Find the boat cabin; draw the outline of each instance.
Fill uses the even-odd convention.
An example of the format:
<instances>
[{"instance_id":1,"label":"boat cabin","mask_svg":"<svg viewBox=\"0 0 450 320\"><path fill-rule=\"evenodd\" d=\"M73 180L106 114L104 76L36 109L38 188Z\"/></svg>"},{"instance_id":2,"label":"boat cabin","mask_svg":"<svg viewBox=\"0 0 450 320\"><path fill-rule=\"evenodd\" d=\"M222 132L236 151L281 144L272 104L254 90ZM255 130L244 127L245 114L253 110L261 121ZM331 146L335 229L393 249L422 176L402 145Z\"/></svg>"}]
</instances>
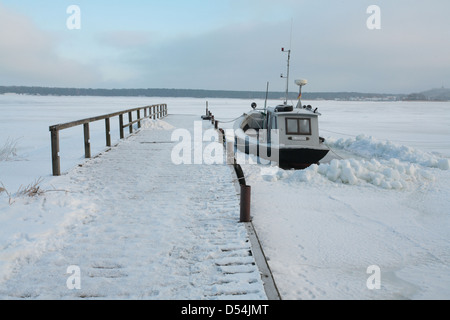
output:
<instances>
[{"instance_id":1,"label":"boat cabin","mask_svg":"<svg viewBox=\"0 0 450 320\"><path fill-rule=\"evenodd\" d=\"M278 144L287 146L292 145L297 145L300 143L305 146L317 146L324 140L319 137L318 116L321 114L317 112L317 109L313 110L310 105L303 108L294 108L289 105L279 105L279 106L267 108L266 113L262 112L254 112L250 113L242 125L242 129L249 135L256 135L260 129L267 129L267 142L271 143L271 129L278 129Z\"/></svg>"},{"instance_id":2,"label":"boat cabin","mask_svg":"<svg viewBox=\"0 0 450 320\"><path fill-rule=\"evenodd\" d=\"M317 109L313 111L310 105L303 108L294 108L291 106L285 105L281 105L276 107L268 108L264 128L271 129L279 129L279 144L286 145L298 145L300 140L304 146L316 146L320 144L321 140L319 136L318 116Z\"/></svg>"}]
</instances>

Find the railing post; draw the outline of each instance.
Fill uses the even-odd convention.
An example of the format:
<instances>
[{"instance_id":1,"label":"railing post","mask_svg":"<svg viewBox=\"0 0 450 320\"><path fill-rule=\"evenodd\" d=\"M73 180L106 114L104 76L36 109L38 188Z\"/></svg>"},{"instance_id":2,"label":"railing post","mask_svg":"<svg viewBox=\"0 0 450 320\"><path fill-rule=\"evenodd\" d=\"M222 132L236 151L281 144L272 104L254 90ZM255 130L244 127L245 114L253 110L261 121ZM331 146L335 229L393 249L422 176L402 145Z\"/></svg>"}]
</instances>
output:
<instances>
[{"instance_id":1,"label":"railing post","mask_svg":"<svg viewBox=\"0 0 450 320\"><path fill-rule=\"evenodd\" d=\"M156 118L156 106L154 105L152 106L153 112L152 111L153 116L153 120L157 119Z\"/></svg>"},{"instance_id":2,"label":"railing post","mask_svg":"<svg viewBox=\"0 0 450 320\"><path fill-rule=\"evenodd\" d=\"M138 128L141 128L141 124L140 119L141 119L140 114L140 109L138 109L137 112L137 120L138 120L137 124Z\"/></svg>"},{"instance_id":3,"label":"railing post","mask_svg":"<svg viewBox=\"0 0 450 320\"><path fill-rule=\"evenodd\" d=\"M59 176L61 175L60 168L60 161L59 150L60 152L59 145L59 130L55 129L57 128L50 128L51 136L51 140L52 160L52 170L53 176Z\"/></svg>"},{"instance_id":4,"label":"railing post","mask_svg":"<svg viewBox=\"0 0 450 320\"><path fill-rule=\"evenodd\" d=\"M128 112L129 129L129 133L132 134L133 132L133 125L131 124L132 120L132 112Z\"/></svg>"},{"instance_id":5,"label":"railing post","mask_svg":"<svg viewBox=\"0 0 450 320\"><path fill-rule=\"evenodd\" d=\"M84 140L85 154L85 158L91 158L90 140L89 123L85 123L83 124L84 130Z\"/></svg>"},{"instance_id":6,"label":"railing post","mask_svg":"<svg viewBox=\"0 0 450 320\"><path fill-rule=\"evenodd\" d=\"M120 114L119 117L119 125L120 135L120 139L124 139L124 133L123 118L123 114Z\"/></svg>"},{"instance_id":7,"label":"railing post","mask_svg":"<svg viewBox=\"0 0 450 320\"><path fill-rule=\"evenodd\" d=\"M109 147L111 146L111 142L110 125L110 118L106 118L105 121L106 140L106 146Z\"/></svg>"}]
</instances>

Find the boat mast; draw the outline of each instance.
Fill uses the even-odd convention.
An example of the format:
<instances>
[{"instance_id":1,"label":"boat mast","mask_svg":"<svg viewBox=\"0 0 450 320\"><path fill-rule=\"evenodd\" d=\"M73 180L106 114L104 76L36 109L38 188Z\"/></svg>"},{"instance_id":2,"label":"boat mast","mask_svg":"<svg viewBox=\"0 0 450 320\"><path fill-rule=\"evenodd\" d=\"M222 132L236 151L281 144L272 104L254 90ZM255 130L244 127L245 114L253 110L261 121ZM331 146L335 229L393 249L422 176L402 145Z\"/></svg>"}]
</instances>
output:
<instances>
[{"instance_id":1,"label":"boat mast","mask_svg":"<svg viewBox=\"0 0 450 320\"><path fill-rule=\"evenodd\" d=\"M287 105L289 90L289 79L290 61L290 57L291 51L290 49L286 51L284 50L286 49L282 48L282 52L286 52L288 53L287 68L287 75L288 76L284 77L282 73L280 78L286 78L286 95L284 104Z\"/></svg>"},{"instance_id":2,"label":"boat mast","mask_svg":"<svg viewBox=\"0 0 450 320\"><path fill-rule=\"evenodd\" d=\"M265 99L264 112L266 114L267 105L268 95L269 86L269 82L267 82L266 95Z\"/></svg>"}]
</instances>

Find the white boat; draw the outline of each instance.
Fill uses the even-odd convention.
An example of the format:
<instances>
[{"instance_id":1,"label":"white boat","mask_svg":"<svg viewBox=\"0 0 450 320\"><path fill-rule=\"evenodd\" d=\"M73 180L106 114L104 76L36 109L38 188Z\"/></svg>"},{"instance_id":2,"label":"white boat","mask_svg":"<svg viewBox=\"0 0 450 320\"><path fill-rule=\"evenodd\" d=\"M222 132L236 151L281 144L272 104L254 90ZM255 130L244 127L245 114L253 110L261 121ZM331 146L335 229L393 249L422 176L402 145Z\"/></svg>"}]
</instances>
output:
<instances>
[{"instance_id":1,"label":"white boat","mask_svg":"<svg viewBox=\"0 0 450 320\"><path fill-rule=\"evenodd\" d=\"M286 91L286 99L284 103L275 107L265 107L259 110L254 102L252 105L253 110L244 114L236 120L234 125L235 137L235 146L239 151L255 155L265 160L276 162L279 167L285 169L303 169L308 167L313 164L317 164L329 153L329 148L324 145L324 139L319 136L319 123L318 119L320 115L317 109L313 109L310 105L306 106L302 106L301 99L301 91L303 86L307 84L307 80L296 80L295 82L300 88L298 102L295 108L287 103L288 88ZM288 75L289 73L289 57L288 59Z\"/></svg>"}]
</instances>

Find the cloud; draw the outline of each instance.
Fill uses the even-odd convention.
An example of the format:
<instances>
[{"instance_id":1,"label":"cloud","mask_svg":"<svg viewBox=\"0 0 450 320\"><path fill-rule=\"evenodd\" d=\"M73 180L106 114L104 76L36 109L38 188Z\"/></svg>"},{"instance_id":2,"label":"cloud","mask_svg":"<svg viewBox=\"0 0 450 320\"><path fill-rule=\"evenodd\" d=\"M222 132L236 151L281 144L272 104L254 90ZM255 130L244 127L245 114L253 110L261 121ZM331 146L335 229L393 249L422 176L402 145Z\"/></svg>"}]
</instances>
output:
<instances>
[{"instance_id":1,"label":"cloud","mask_svg":"<svg viewBox=\"0 0 450 320\"><path fill-rule=\"evenodd\" d=\"M147 31L115 30L109 30L111 31L104 32L98 35L97 38L99 43L105 45L120 49L126 49L140 47L147 45L151 42L152 38L152 32Z\"/></svg>"},{"instance_id":2,"label":"cloud","mask_svg":"<svg viewBox=\"0 0 450 320\"><path fill-rule=\"evenodd\" d=\"M296 90L292 80L296 78L308 78L308 91L354 91L404 93L444 84L448 78L450 47L444 36L448 31L442 29L442 18L432 21L430 13L422 14L421 21L416 15L420 16L415 8L382 4L382 30L367 29L366 21L369 16L366 11L368 5L359 3L347 6L331 3L326 6L304 4L302 8L292 1L284 2L300 10L292 11L293 22L290 90ZM271 91L284 91L285 82L278 76L286 71L286 55L280 52L280 47L289 47L290 40L291 14L286 15L283 20L281 12L279 18L273 21L254 18L211 28L200 34L182 35L156 45L151 44L122 58L135 66L137 77L134 82L154 87L223 89L228 90L264 90L266 81L270 82Z\"/></svg>"},{"instance_id":3,"label":"cloud","mask_svg":"<svg viewBox=\"0 0 450 320\"><path fill-rule=\"evenodd\" d=\"M26 16L18 13L0 4L0 85L25 85L48 86L87 86L101 80L101 75L91 66L85 65L71 59L65 58L57 54L58 42L58 38L54 35L39 28Z\"/></svg>"},{"instance_id":4,"label":"cloud","mask_svg":"<svg viewBox=\"0 0 450 320\"><path fill-rule=\"evenodd\" d=\"M318 2L294 0L252 0L244 1L230 0L217 7L211 3L208 8L191 6L186 19L169 16L169 22L150 24L136 13L121 16L124 22L113 24L100 20L96 28L85 28L62 39L37 27L29 18L0 6L0 84L55 85L61 86L185 88L235 90L265 90L266 82L270 81L270 91L284 91L285 82L279 75L286 72L286 55L279 50L292 44L290 90L297 90L292 81L296 78L305 78L309 80L307 91L353 91L407 93L429 87L438 87L449 84L450 62L449 28L444 28L450 6L447 1L434 0L432 7L426 2L412 6L406 1L393 2L381 0L377 2L381 8L381 30L369 30L366 25L368 2L352 0L345 2ZM107 15L110 22L118 19L118 11ZM290 38L292 20L292 40Z\"/></svg>"},{"instance_id":5,"label":"cloud","mask_svg":"<svg viewBox=\"0 0 450 320\"><path fill-rule=\"evenodd\" d=\"M176 88L200 88L224 90L264 90L266 81L275 77L279 82L279 74L285 70L285 59L280 50L284 43L278 38L284 23L264 24L249 22L236 25L230 25L195 35L183 35L166 42L148 46L139 53L125 57L134 63L136 67L140 65L140 72L150 86Z\"/></svg>"}]
</instances>

